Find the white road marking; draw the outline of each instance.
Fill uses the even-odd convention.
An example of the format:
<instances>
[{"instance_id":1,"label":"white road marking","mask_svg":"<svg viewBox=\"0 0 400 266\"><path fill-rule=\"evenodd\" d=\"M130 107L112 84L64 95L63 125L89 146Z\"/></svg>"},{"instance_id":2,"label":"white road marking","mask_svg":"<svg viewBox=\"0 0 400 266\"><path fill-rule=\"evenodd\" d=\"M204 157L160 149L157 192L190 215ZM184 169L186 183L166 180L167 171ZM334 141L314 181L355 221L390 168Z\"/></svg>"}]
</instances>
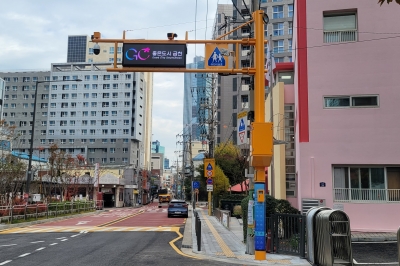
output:
<instances>
[{"instance_id":1,"label":"white road marking","mask_svg":"<svg viewBox=\"0 0 400 266\"><path fill-rule=\"evenodd\" d=\"M26 253L24 254L23 254L17 257L24 257L30 255L32 253Z\"/></svg>"},{"instance_id":2,"label":"white road marking","mask_svg":"<svg viewBox=\"0 0 400 266\"><path fill-rule=\"evenodd\" d=\"M57 243L53 243L51 244L49 245L51 246L59 244Z\"/></svg>"},{"instance_id":3,"label":"white road marking","mask_svg":"<svg viewBox=\"0 0 400 266\"><path fill-rule=\"evenodd\" d=\"M13 260L6 260L8 261L1 262L0 265L4 265L12 261Z\"/></svg>"},{"instance_id":4,"label":"white road marking","mask_svg":"<svg viewBox=\"0 0 400 266\"><path fill-rule=\"evenodd\" d=\"M55 238L58 240L67 238L65 237L59 237L61 238Z\"/></svg>"},{"instance_id":5,"label":"white road marking","mask_svg":"<svg viewBox=\"0 0 400 266\"><path fill-rule=\"evenodd\" d=\"M43 247L36 249L36 251L39 251L45 249L47 247Z\"/></svg>"},{"instance_id":6,"label":"white road marking","mask_svg":"<svg viewBox=\"0 0 400 266\"><path fill-rule=\"evenodd\" d=\"M67 241L69 239L63 239L60 241L64 242L62 241Z\"/></svg>"},{"instance_id":7,"label":"white road marking","mask_svg":"<svg viewBox=\"0 0 400 266\"><path fill-rule=\"evenodd\" d=\"M353 258L353 262L354 264L369 265L398 265L398 262L381 263L359 263L354 259Z\"/></svg>"},{"instance_id":8,"label":"white road marking","mask_svg":"<svg viewBox=\"0 0 400 266\"><path fill-rule=\"evenodd\" d=\"M33 244L45 242L46 241L36 241L32 242L29 242Z\"/></svg>"},{"instance_id":9,"label":"white road marking","mask_svg":"<svg viewBox=\"0 0 400 266\"><path fill-rule=\"evenodd\" d=\"M92 221L80 221L75 225L80 225L89 223L90 222Z\"/></svg>"},{"instance_id":10,"label":"white road marking","mask_svg":"<svg viewBox=\"0 0 400 266\"><path fill-rule=\"evenodd\" d=\"M5 247L18 245L16 244L9 244L7 245L0 245L0 247Z\"/></svg>"},{"instance_id":11,"label":"white road marking","mask_svg":"<svg viewBox=\"0 0 400 266\"><path fill-rule=\"evenodd\" d=\"M79 236L79 234L74 235L70 236L73 238L74 237Z\"/></svg>"},{"instance_id":12,"label":"white road marking","mask_svg":"<svg viewBox=\"0 0 400 266\"><path fill-rule=\"evenodd\" d=\"M351 243L358 244L383 244L390 243L388 244L393 243L397 243L397 241L384 241L380 242L353 242Z\"/></svg>"}]
</instances>

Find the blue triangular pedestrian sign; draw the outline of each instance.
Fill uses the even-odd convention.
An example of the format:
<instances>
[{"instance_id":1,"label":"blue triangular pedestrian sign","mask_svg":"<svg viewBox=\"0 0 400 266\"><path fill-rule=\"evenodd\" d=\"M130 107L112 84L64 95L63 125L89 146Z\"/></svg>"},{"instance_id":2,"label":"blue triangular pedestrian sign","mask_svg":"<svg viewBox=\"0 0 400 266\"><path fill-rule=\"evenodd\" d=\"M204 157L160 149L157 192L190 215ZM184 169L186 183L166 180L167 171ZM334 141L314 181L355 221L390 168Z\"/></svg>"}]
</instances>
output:
<instances>
[{"instance_id":1,"label":"blue triangular pedestrian sign","mask_svg":"<svg viewBox=\"0 0 400 266\"><path fill-rule=\"evenodd\" d=\"M212 165L209 163L206 169L210 171L213 170Z\"/></svg>"},{"instance_id":2,"label":"blue triangular pedestrian sign","mask_svg":"<svg viewBox=\"0 0 400 266\"><path fill-rule=\"evenodd\" d=\"M243 118L240 120L239 131L240 132L241 131L245 131L246 128L245 125Z\"/></svg>"},{"instance_id":3,"label":"blue triangular pedestrian sign","mask_svg":"<svg viewBox=\"0 0 400 266\"><path fill-rule=\"evenodd\" d=\"M208 60L208 66L221 66L221 67L226 65L225 59L218 48L219 47L216 47L210 56L210 58Z\"/></svg>"}]
</instances>

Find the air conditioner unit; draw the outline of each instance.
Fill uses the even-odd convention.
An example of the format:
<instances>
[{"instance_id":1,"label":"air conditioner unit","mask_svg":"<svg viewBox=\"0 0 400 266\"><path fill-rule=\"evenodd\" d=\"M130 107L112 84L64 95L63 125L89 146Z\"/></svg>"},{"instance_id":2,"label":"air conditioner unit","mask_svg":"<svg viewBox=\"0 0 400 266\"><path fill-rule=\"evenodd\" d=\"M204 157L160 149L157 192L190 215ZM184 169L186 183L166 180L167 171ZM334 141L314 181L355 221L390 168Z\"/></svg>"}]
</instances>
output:
<instances>
[{"instance_id":1,"label":"air conditioner unit","mask_svg":"<svg viewBox=\"0 0 400 266\"><path fill-rule=\"evenodd\" d=\"M302 214L306 214L308 210L312 208L313 207L322 207L326 206L326 200L324 199L317 199L303 198L302 201Z\"/></svg>"}]
</instances>

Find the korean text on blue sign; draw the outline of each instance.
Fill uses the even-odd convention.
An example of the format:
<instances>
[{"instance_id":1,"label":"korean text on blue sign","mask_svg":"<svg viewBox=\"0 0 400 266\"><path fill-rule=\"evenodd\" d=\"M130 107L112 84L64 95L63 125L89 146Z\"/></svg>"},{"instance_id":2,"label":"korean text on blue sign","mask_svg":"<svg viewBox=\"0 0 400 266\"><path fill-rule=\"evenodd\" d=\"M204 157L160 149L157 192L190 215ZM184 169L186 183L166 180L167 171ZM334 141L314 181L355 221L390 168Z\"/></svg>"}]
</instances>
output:
<instances>
[{"instance_id":1,"label":"korean text on blue sign","mask_svg":"<svg viewBox=\"0 0 400 266\"><path fill-rule=\"evenodd\" d=\"M127 67L186 67L186 57L187 49L186 44L146 44L142 43L138 44L129 43L125 43L123 46L123 55L122 66Z\"/></svg>"}]
</instances>

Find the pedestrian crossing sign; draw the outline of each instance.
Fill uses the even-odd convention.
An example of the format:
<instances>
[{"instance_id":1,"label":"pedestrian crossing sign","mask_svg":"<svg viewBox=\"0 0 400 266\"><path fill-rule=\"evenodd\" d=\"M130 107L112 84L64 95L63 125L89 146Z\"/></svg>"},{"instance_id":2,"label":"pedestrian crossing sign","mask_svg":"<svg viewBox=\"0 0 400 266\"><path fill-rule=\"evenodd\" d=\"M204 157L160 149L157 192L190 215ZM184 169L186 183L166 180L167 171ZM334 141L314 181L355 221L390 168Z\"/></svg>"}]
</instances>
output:
<instances>
[{"instance_id":1,"label":"pedestrian crossing sign","mask_svg":"<svg viewBox=\"0 0 400 266\"><path fill-rule=\"evenodd\" d=\"M205 44L205 59L206 57L205 69L227 69L228 67L228 59L224 57L226 53L228 50L228 44Z\"/></svg>"}]
</instances>

